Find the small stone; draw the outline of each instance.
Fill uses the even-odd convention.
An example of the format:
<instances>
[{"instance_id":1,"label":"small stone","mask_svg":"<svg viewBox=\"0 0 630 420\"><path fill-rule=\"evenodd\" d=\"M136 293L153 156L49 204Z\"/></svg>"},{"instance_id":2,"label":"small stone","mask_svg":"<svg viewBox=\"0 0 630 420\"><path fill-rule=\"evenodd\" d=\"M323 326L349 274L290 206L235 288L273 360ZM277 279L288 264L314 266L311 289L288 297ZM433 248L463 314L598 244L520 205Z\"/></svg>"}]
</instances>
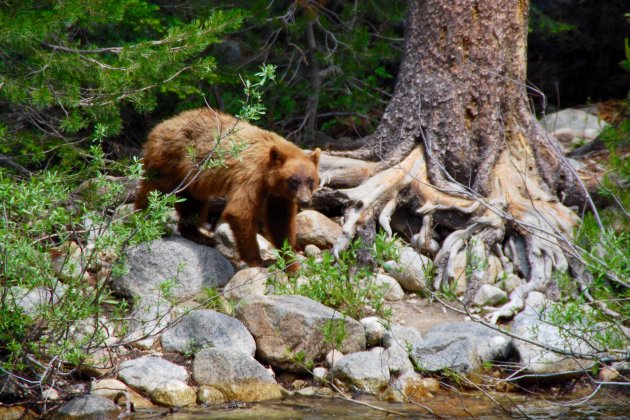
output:
<instances>
[{"instance_id":1,"label":"small stone","mask_svg":"<svg viewBox=\"0 0 630 420\"><path fill-rule=\"evenodd\" d=\"M409 359L409 355L406 350L399 346L392 346L383 352L383 357L387 364L389 370L392 375L398 375L409 371L413 371L413 365Z\"/></svg>"},{"instance_id":2,"label":"small stone","mask_svg":"<svg viewBox=\"0 0 630 420\"><path fill-rule=\"evenodd\" d=\"M506 273L504 272L498 276L498 280L497 285L508 294L515 290L516 288L525 284L525 281L518 276L512 273Z\"/></svg>"},{"instance_id":3,"label":"small stone","mask_svg":"<svg viewBox=\"0 0 630 420\"><path fill-rule=\"evenodd\" d=\"M315 367L313 370L313 378L315 383L317 384L321 384L325 382L327 378L328 374L328 369L327 369L323 367Z\"/></svg>"},{"instance_id":4,"label":"small stone","mask_svg":"<svg viewBox=\"0 0 630 420\"><path fill-rule=\"evenodd\" d=\"M328 366L331 367L335 365L338 362L344 357L343 353L335 349L333 349L326 354L325 359Z\"/></svg>"},{"instance_id":5,"label":"small stone","mask_svg":"<svg viewBox=\"0 0 630 420\"><path fill-rule=\"evenodd\" d=\"M154 389L150 394L151 398L155 403L171 407L181 407L191 405L196 403L196 393L194 389L181 381L175 380L169 380L157 383Z\"/></svg>"},{"instance_id":6,"label":"small stone","mask_svg":"<svg viewBox=\"0 0 630 420\"><path fill-rule=\"evenodd\" d=\"M307 397L328 397L332 396L332 392L330 389L323 387L317 387L309 386L296 391L295 394L300 396Z\"/></svg>"},{"instance_id":7,"label":"small stone","mask_svg":"<svg viewBox=\"0 0 630 420\"><path fill-rule=\"evenodd\" d=\"M133 311L129 316L129 331L123 341L132 342L133 346L143 349L150 349L158 338L157 335L166 328L171 318L170 313L172 306L170 302L161 297L151 295L147 295L136 299Z\"/></svg>"},{"instance_id":8,"label":"small stone","mask_svg":"<svg viewBox=\"0 0 630 420\"><path fill-rule=\"evenodd\" d=\"M53 388L46 388L42 393L42 399L47 400L54 401L59 400L60 397L58 392Z\"/></svg>"},{"instance_id":9,"label":"small stone","mask_svg":"<svg viewBox=\"0 0 630 420\"><path fill-rule=\"evenodd\" d=\"M387 399L391 401L403 402L408 400L415 401L420 401L431 396L431 393L439 392L440 388L439 382L434 378L425 378L417 373L411 371L403 374L394 381L387 395Z\"/></svg>"},{"instance_id":10,"label":"small stone","mask_svg":"<svg viewBox=\"0 0 630 420\"><path fill-rule=\"evenodd\" d=\"M92 382L90 388L90 394L106 398L115 402L120 398L125 396L128 390L127 386L122 382L118 380L114 379L103 379L103 380Z\"/></svg>"},{"instance_id":11,"label":"small stone","mask_svg":"<svg viewBox=\"0 0 630 420\"><path fill-rule=\"evenodd\" d=\"M378 345L381 345L386 329L385 330L384 324L387 322L378 317L367 317L360 320L361 323L365 329L366 341L367 346L370 347Z\"/></svg>"},{"instance_id":12,"label":"small stone","mask_svg":"<svg viewBox=\"0 0 630 420\"><path fill-rule=\"evenodd\" d=\"M267 269L258 267L252 267L238 271L223 289L223 297L230 300L238 300L251 298L257 296L264 296L272 289L267 285L272 276Z\"/></svg>"},{"instance_id":13,"label":"small stone","mask_svg":"<svg viewBox=\"0 0 630 420\"><path fill-rule=\"evenodd\" d=\"M304 251L304 252L307 257L311 257L315 258L319 257L322 253L322 252L320 248L313 244L309 244L305 246Z\"/></svg>"},{"instance_id":14,"label":"small stone","mask_svg":"<svg viewBox=\"0 0 630 420\"><path fill-rule=\"evenodd\" d=\"M55 419L61 420L80 419L117 419L119 412L118 407L111 401L105 398L90 394L77 397L61 405L55 414Z\"/></svg>"},{"instance_id":15,"label":"small stone","mask_svg":"<svg viewBox=\"0 0 630 420\"><path fill-rule=\"evenodd\" d=\"M374 280L374 284L381 286L383 289L383 298L388 301L399 301L405 297L404 291L398 281L392 277L384 274L377 274Z\"/></svg>"},{"instance_id":16,"label":"small stone","mask_svg":"<svg viewBox=\"0 0 630 420\"><path fill-rule=\"evenodd\" d=\"M236 248L236 244L234 236L228 223L220 223L215 230L215 237L217 240L216 250L230 260L235 261L239 260L240 257ZM256 237L259 250L261 256L264 261L276 260L275 252L275 248L266 238L257 233Z\"/></svg>"},{"instance_id":17,"label":"small stone","mask_svg":"<svg viewBox=\"0 0 630 420\"><path fill-rule=\"evenodd\" d=\"M599 379L603 382L611 382L618 378L619 376L619 372L617 369L607 366L609 367L602 368L599 372Z\"/></svg>"},{"instance_id":18,"label":"small stone","mask_svg":"<svg viewBox=\"0 0 630 420\"><path fill-rule=\"evenodd\" d=\"M220 391L211 386L200 386L197 393L197 397L200 404L205 404L210 405L223 403L227 401L226 399Z\"/></svg>"},{"instance_id":19,"label":"small stone","mask_svg":"<svg viewBox=\"0 0 630 420\"><path fill-rule=\"evenodd\" d=\"M297 214L297 245L303 247L309 244L313 244L322 249L332 247L342 233L342 227L338 224L334 222L324 215L314 210L305 210Z\"/></svg>"},{"instance_id":20,"label":"small stone","mask_svg":"<svg viewBox=\"0 0 630 420\"><path fill-rule=\"evenodd\" d=\"M490 306L494 306L498 304L507 300L507 293L497 287L487 284L483 284L479 289L475 295L473 299L473 304L478 307Z\"/></svg>"},{"instance_id":21,"label":"small stone","mask_svg":"<svg viewBox=\"0 0 630 420\"><path fill-rule=\"evenodd\" d=\"M398 281L404 290L412 292L417 292L426 290L432 280L431 270L433 263L429 258L416 252L412 247L403 247L400 251L399 261L389 261L384 264L385 270L394 278Z\"/></svg>"},{"instance_id":22,"label":"small stone","mask_svg":"<svg viewBox=\"0 0 630 420\"><path fill-rule=\"evenodd\" d=\"M293 389L300 389L305 387L309 384L304 380L302 379L298 379L294 381L293 381L292 385Z\"/></svg>"}]
</instances>

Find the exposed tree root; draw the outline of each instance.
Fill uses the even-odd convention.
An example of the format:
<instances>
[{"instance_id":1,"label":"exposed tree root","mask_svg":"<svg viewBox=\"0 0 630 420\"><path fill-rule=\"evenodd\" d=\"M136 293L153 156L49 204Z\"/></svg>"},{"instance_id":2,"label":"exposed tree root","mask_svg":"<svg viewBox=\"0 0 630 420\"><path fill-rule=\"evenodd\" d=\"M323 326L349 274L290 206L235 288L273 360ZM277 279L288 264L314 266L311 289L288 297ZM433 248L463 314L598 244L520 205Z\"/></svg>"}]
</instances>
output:
<instances>
[{"instance_id":1,"label":"exposed tree root","mask_svg":"<svg viewBox=\"0 0 630 420\"><path fill-rule=\"evenodd\" d=\"M352 239L367 222L376 218L383 230L391 235L390 217L403 200L408 204L408 194L400 194L404 190L409 192L421 203L416 213L423 218L422 229L411 238L412 245L426 255L434 256L434 281L428 287L441 290L456 278L456 255L465 249L470 263L464 300L469 304L486 276L487 264L470 264L473 261L486 261L491 253L497 254L505 272L511 273L518 261L511 261L500 249L506 238L506 230L524 238L526 248L527 282L512 292L508 303L498 308L486 307L486 320L495 324L500 318L509 318L522 310L528 293L535 290L544 292L555 271L567 271L568 263L565 254L577 218L572 211L559 202L541 187L541 181L533 169L529 149L525 146L516 150L508 148L502 151L493 169L494 188L487 197L481 197L455 183L448 185L448 190L437 188L430 183L422 147L416 147L400 164L375 173L357 187L337 190L347 204L344 219L343 232L333 249L335 256L348 247ZM439 214L442 225L446 216L452 231L440 244L433 237L434 218Z\"/></svg>"}]
</instances>

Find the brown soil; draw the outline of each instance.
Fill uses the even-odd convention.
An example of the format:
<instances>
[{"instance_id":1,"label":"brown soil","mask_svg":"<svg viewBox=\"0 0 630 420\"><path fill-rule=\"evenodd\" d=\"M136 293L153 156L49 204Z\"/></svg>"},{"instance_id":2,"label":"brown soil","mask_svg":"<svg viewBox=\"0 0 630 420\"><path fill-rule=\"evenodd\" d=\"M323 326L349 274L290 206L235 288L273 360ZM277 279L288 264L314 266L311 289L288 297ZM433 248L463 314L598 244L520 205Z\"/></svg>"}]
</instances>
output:
<instances>
[{"instance_id":1,"label":"brown soil","mask_svg":"<svg viewBox=\"0 0 630 420\"><path fill-rule=\"evenodd\" d=\"M393 313L392 320L393 323L414 327L422 333L429 331L433 326L444 323L464 321L465 315L456 312L447 308L438 302L435 301L431 302L427 299L414 296L406 296L403 300L395 302L390 302L386 305L392 308ZM456 302L451 302L453 307L460 308L460 304Z\"/></svg>"}]
</instances>

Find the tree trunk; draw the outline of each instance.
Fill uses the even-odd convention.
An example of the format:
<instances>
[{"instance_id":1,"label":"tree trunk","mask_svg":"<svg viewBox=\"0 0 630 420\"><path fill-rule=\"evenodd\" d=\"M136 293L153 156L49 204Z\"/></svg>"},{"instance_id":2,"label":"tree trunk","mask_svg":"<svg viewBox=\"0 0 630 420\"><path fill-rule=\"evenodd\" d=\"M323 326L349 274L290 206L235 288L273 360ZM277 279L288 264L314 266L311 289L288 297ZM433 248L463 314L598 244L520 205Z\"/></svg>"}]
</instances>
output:
<instances>
[{"instance_id":1,"label":"tree trunk","mask_svg":"<svg viewBox=\"0 0 630 420\"><path fill-rule=\"evenodd\" d=\"M554 270L567 270L567 260L563 254L571 252L569 238L577 218L560 200L568 205L584 204L587 194L565 160L555 140L544 132L528 108L526 77L527 0L410 0L404 56L394 95L375 133L367 139L367 147L344 155L357 158L381 161L383 170L357 187L340 191L351 203L345 214L344 234L335 247L335 253L343 249L367 221L376 217L385 229L390 231L389 218L401 200L401 191L410 191L421 207L415 211L424 219L423 238L435 221L454 230L444 240L435 258L436 276L433 287L437 289L452 281L455 255L464 249L482 261L493 251L501 259L505 270L510 272L518 256L502 252L503 245L524 239L527 246L528 284L512 294L510 303L502 308L492 310L489 319L495 322L500 316L509 316L521 307L527 292L547 286ZM484 270L475 270L468 282L466 297L471 299L479 285ZM413 242L421 251L428 252L433 245L419 236Z\"/></svg>"}]
</instances>

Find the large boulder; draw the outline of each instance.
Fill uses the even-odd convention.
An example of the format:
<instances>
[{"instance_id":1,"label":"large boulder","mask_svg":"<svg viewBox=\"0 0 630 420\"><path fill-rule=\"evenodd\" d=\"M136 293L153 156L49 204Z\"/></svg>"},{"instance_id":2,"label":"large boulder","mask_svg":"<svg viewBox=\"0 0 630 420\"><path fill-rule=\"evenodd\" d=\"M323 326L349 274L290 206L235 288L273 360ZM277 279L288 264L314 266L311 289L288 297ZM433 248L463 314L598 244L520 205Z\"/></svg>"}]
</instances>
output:
<instances>
[{"instance_id":1,"label":"large boulder","mask_svg":"<svg viewBox=\"0 0 630 420\"><path fill-rule=\"evenodd\" d=\"M216 396L212 396L207 387L213 388L221 393L225 400L236 400L246 402L261 401L271 399L281 398L281 390L270 372L252 357L244 353L228 349L208 348L196 353L193 365L193 378L196 383L204 387L203 399L216 401L220 400Z\"/></svg>"},{"instance_id":2,"label":"large boulder","mask_svg":"<svg viewBox=\"0 0 630 420\"><path fill-rule=\"evenodd\" d=\"M346 355L333 365L331 372L332 376L354 386L361 391L372 394L378 394L387 388L390 378L390 373L386 357L384 357L384 349L381 347L376 347L369 351L358 352Z\"/></svg>"},{"instance_id":3,"label":"large boulder","mask_svg":"<svg viewBox=\"0 0 630 420\"><path fill-rule=\"evenodd\" d=\"M469 373L477 371L482 368L482 363L497 360L503 360L509 357L513 352L512 339L508 336L481 324L472 322L457 322L437 325L424 335L423 340L412 342L410 356L421 370L429 372L436 372L448 369L463 373Z\"/></svg>"},{"instance_id":4,"label":"large boulder","mask_svg":"<svg viewBox=\"0 0 630 420\"><path fill-rule=\"evenodd\" d=\"M330 346L325 343L323 332L325 327L339 323L340 331L344 331L344 338L339 347L343 353L351 353L364 350L366 345L364 328L358 321L344 316L338 312L306 297L285 295L266 297L245 301L237 308L237 318L242 321L254 337L257 347L257 357L264 362L281 369L303 373L307 369L302 362L317 361L323 359Z\"/></svg>"},{"instance_id":5,"label":"large boulder","mask_svg":"<svg viewBox=\"0 0 630 420\"><path fill-rule=\"evenodd\" d=\"M141 244L130 249L126 254L128 273L120 277L111 279L112 289L120 295L126 296L163 295L163 286L166 282L174 281L174 286L170 292L174 298L183 299L192 297L201 292L206 287L220 287L225 285L234 274L234 270L229 261L213 248L190 241L179 236L172 236Z\"/></svg>"},{"instance_id":6,"label":"large boulder","mask_svg":"<svg viewBox=\"0 0 630 420\"><path fill-rule=\"evenodd\" d=\"M113 402L106 398L90 394L77 397L61 405L55 414L54 419L59 420L83 419L94 420L116 419L119 414L118 408Z\"/></svg>"},{"instance_id":7,"label":"large boulder","mask_svg":"<svg viewBox=\"0 0 630 420\"><path fill-rule=\"evenodd\" d=\"M212 310L194 310L178 319L175 325L169 327L162 335L162 345L165 351L185 353L192 353L198 350L209 347L230 349L254 356L256 347L253 337L239 320Z\"/></svg>"},{"instance_id":8,"label":"large boulder","mask_svg":"<svg viewBox=\"0 0 630 420\"><path fill-rule=\"evenodd\" d=\"M314 210L304 210L297 215L297 245L302 248L310 244L315 245L319 248L323 249L332 247L342 233L342 227L324 215Z\"/></svg>"}]
</instances>

